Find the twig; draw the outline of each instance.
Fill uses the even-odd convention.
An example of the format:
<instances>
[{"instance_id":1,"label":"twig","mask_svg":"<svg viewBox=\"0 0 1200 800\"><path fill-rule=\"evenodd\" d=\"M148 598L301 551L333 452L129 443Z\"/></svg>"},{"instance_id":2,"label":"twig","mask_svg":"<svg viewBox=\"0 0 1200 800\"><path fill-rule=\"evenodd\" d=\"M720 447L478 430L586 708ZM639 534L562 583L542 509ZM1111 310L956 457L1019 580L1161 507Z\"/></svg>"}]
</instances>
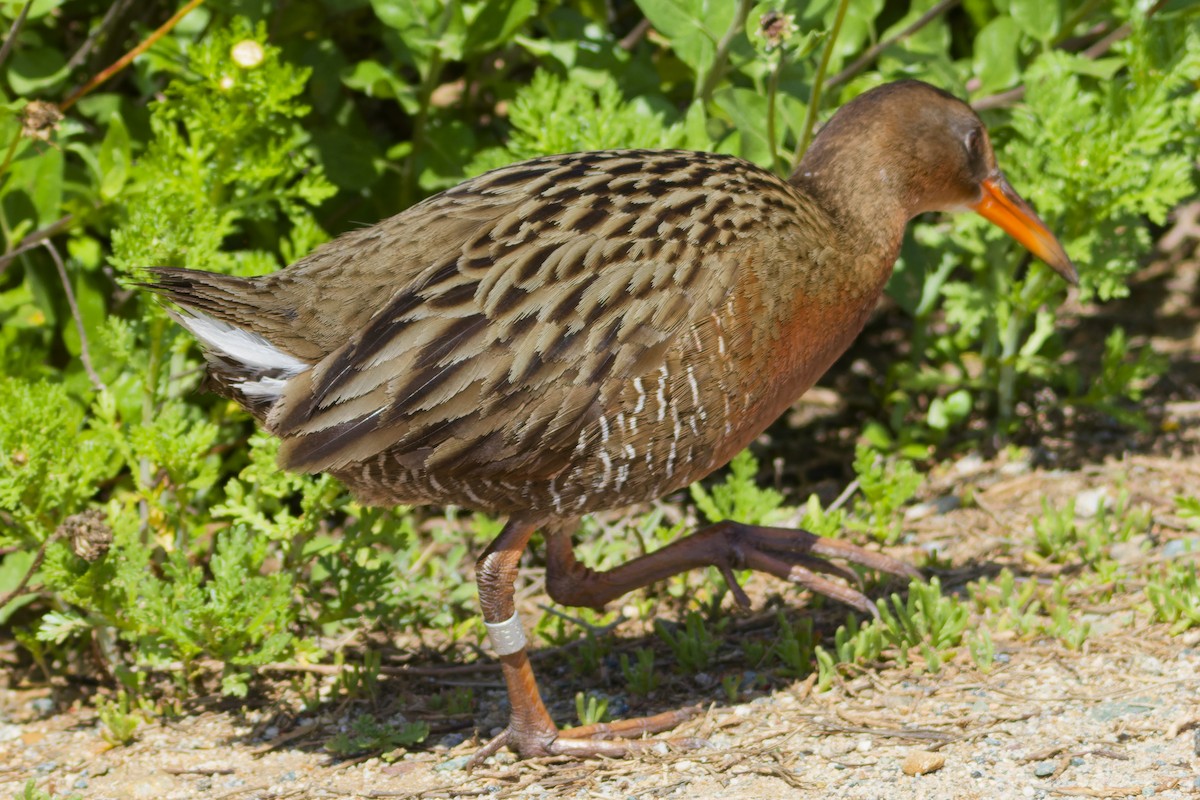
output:
<instances>
[{"instance_id":1,"label":"twig","mask_svg":"<svg viewBox=\"0 0 1200 800\"><path fill-rule=\"evenodd\" d=\"M47 548L64 534L57 530L42 542L33 561L22 578L14 589L0 598L0 608L4 607L15 598L25 593L24 589L28 582L39 567L44 559Z\"/></svg>"},{"instance_id":2,"label":"twig","mask_svg":"<svg viewBox=\"0 0 1200 800\"><path fill-rule=\"evenodd\" d=\"M64 112L80 99L122 70L138 56L144 52L178 24L181 19L205 1L203 0L188 0L190 1L165 23L144 40L107 68L96 75L82 87L71 95L58 107Z\"/></svg>"},{"instance_id":3,"label":"twig","mask_svg":"<svg viewBox=\"0 0 1200 800\"><path fill-rule=\"evenodd\" d=\"M115 0L110 6L104 17L67 63L67 71L72 70L79 66L89 56L97 41L114 22L131 4L133 0Z\"/></svg>"},{"instance_id":4,"label":"twig","mask_svg":"<svg viewBox=\"0 0 1200 800\"><path fill-rule=\"evenodd\" d=\"M870 48L861 56L827 81L827 86L832 87L845 82L859 73L872 63L881 53L897 42L910 36L920 30L946 11L959 4L962 0L941 0L907 27Z\"/></svg>"},{"instance_id":5,"label":"twig","mask_svg":"<svg viewBox=\"0 0 1200 800\"><path fill-rule=\"evenodd\" d=\"M626 51L632 51L651 28L651 24L648 18L643 18L632 30L618 41L617 46Z\"/></svg>"},{"instance_id":6,"label":"twig","mask_svg":"<svg viewBox=\"0 0 1200 800\"><path fill-rule=\"evenodd\" d=\"M64 263L53 244L47 240L42 243L52 256L58 271L77 329L80 338L81 350L80 357L88 376L97 392L106 392L107 388L96 372L92 363L85 327L79 309Z\"/></svg>"},{"instance_id":7,"label":"twig","mask_svg":"<svg viewBox=\"0 0 1200 800\"><path fill-rule=\"evenodd\" d=\"M15 249L0 256L0 276L5 270L16 257L38 246L43 242L69 228L73 221L73 215L69 214L46 227L31 233L24 237Z\"/></svg>"},{"instance_id":8,"label":"twig","mask_svg":"<svg viewBox=\"0 0 1200 800\"><path fill-rule=\"evenodd\" d=\"M825 74L849 6L849 0L840 0L828 40L819 61L808 103L802 134L793 157L793 170L797 167L812 140Z\"/></svg>"},{"instance_id":9,"label":"twig","mask_svg":"<svg viewBox=\"0 0 1200 800\"><path fill-rule=\"evenodd\" d=\"M4 63L12 49L16 40L25 21L32 4L33 0L27 0L10 29L8 36L0 50L0 66Z\"/></svg>"},{"instance_id":10,"label":"twig","mask_svg":"<svg viewBox=\"0 0 1200 800\"><path fill-rule=\"evenodd\" d=\"M181 776L184 775L228 775L235 774L236 770L231 767L223 767L212 766L208 767L187 767L183 768L169 767L164 767L162 770L168 774Z\"/></svg>"},{"instance_id":11,"label":"twig","mask_svg":"<svg viewBox=\"0 0 1200 800\"><path fill-rule=\"evenodd\" d=\"M708 100L717 83L723 75L725 64L734 41L738 35L743 31L751 6L750 0L738 0L733 20L717 44L711 67L706 74L703 81L697 88L695 98L703 100Z\"/></svg>"},{"instance_id":12,"label":"twig","mask_svg":"<svg viewBox=\"0 0 1200 800\"><path fill-rule=\"evenodd\" d=\"M850 482L837 498L825 509L826 513L833 512L845 504L849 499L860 487L860 481L856 478Z\"/></svg>"}]
</instances>

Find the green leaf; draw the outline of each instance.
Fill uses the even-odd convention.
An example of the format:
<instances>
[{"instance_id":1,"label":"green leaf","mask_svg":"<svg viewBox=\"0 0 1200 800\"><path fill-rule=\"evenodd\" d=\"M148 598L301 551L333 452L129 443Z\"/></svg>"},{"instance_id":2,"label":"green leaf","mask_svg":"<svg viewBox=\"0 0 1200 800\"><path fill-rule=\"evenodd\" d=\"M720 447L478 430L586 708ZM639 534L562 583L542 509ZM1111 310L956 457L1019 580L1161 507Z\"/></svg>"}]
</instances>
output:
<instances>
[{"instance_id":1,"label":"green leaf","mask_svg":"<svg viewBox=\"0 0 1200 800\"><path fill-rule=\"evenodd\" d=\"M415 114L419 109L415 86L408 83L400 76L377 61L370 59L365 59L354 66L342 79L346 86L362 93L369 97L394 98L399 102L406 113Z\"/></svg>"},{"instance_id":2,"label":"green leaf","mask_svg":"<svg viewBox=\"0 0 1200 800\"><path fill-rule=\"evenodd\" d=\"M509 41L520 27L537 12L536 0L485 0L480 7L468 7L468 26L466 35L465 50L468 54L497 49ZM471 12L475 12L474 18L470 18Z\"/></svg>"},{"instance_id":3,"label":"green leaf","mask_svg":"<svg viewBox=\"0 0 1200 800\"><path fill-rule=\"evenodd\" d=\"M50 90L67 77L66 60L58 49L45 47L19 49L11 56L11 65L8 71L9 85L16 94L27 96Z\"/></svg>"},{"instance_id":4,"label":"green leaf","mask_svg":"<svg viewBox=\"0 0 1200 800\"><path fill-rule=\"evenodd\" d=\"M117 196L127 181L132 160L129 134L120 115L114 112L110 118L109 127L99 151L99 167L101 175L100 192L103 199L110 200Z\"/></svg>"},{"instance_id":5,"label":"green leaf","mask_svg":"<svg viewBox=\"0 0 1200 800\"><path fill-rule=\"evenodd\" d=\"M731 118L737 130L741 134L740 145L737 155L758 164L770 166L771 152L766 130L767 100L765 96L753 90L740 87L727 87L716 92L713 97L715 104Z\"/></svg>"},{"instance_id":6,"label":"green leaf","mask_svg":"<svg viewBox=\"0 0 1200 800\"><path fill-rule=\"evenodd\" d=\"M976 37L973 58L973 69L980 82L979 92L990 93L1005 89L1016 84L1020 78L1017 46L1020 34L1017 23L1010 17L997 17L985 26Z\"/></svg>"},{"instance_id":7,"label":"green leaf","mask_svg":"<svg viewBox=\"0 0 1200 800\"><path fill-rule=\"evenodd\" d=\"M699 76L704 75L712 65L717 43L733 22L737 4L728 0L638 0L638 5L656 30L670 41L671 47L675 54Z\"/></svg>"},{"instance_id":8,"label":"green leaf","mask_svg":"<svg viewBox=\"0 0 1200 800\"><path fill-rule=\"evenodd\" d=\"M5 595L14 590L27 572L35 557L34 549L13 551L0 560L0 595ZM4 606L0 606L0 625L5 624L12 614L22 607L38 599L39 595L35 590L28 593L17 596Z\"/></svg>"},{"instance_id":9,"label":"green leaf","mask_svg":"<svg viewBox=\"0 0 1200 800\"><path fill-rule=\"evenodd\" d=\"M1025 34L1043 43L1049 42L1058 34L1061 23L1061 0L1010 0L1009 9L1012 18Z\"/></svg>"},{"instance_id":10,"label":"green leaf","mask_svg":"<svg viewBox=\"0 0 1200 800\"><path fill-rule=\"evenodd\" d=\"M65 0L32 0L26 19L27 23L39 19L54 11L64 4ZM5 0L0 6L0 16L9 19L16 19L19 15L24 4L24 0Z\"/></svg>"},{"instance_id":11,"label":"green leaf","mask_svg":"<svg viewBox=\"0 0 1200 800\"><path fill-rule=\"evenodd\" d=\"M313 131L312 135L322 164L331 181L342 189L357 191L370 186L376 182L380 174L379 155L373 139L361 136L357 137L340 126Z\"/></svg>"}]
</instances>

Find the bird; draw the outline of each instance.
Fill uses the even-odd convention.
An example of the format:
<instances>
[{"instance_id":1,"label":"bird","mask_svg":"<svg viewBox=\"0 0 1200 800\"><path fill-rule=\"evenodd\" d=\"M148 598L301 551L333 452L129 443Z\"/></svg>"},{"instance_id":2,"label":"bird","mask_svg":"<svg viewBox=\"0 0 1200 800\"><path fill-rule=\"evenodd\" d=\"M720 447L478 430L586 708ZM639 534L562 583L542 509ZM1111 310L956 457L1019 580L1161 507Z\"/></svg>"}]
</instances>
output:
<instances>
[{"instance_id":1,"label":"bird","mask_svg":"<svg viewBox=\"0 0 1200 800\"><path fill-rule=\"evenodd\" d=\"M644 736L677 727L694 709L559 731L541 699L513 594L519 559L537 530L544 536L547 593L559 604L593 608L687 569L716 566L739 604L750 603L733 570L758 570L867 612L873 608L841 561L904 577L918 573L898 558L806 531L722 521L607 571L595 571L575 559L573 537L582 515L655 500L703 478L726 464L822 376L862 330L888 281L908 222L923 212L973 210L1005 231L1073 285L1078 273L1059 241L1000 171L984 124L965 102L922 81L906 80L871 88L836 110L787 179L731 155L680 150L606 150L539 157L485 172L370 227L347 232L281 271L250 279L182 268L153 267L143 284L201 344L212 388L243 406L281 442L277 465L287 471L334 474L366 505L451 504L507 517L502 531L477 559L476 576L482 617L505 678L511 710L508 725L476 753L476 762L506 746L521 756L629 756L649 746Z\"/></svg>"}]
</instances>

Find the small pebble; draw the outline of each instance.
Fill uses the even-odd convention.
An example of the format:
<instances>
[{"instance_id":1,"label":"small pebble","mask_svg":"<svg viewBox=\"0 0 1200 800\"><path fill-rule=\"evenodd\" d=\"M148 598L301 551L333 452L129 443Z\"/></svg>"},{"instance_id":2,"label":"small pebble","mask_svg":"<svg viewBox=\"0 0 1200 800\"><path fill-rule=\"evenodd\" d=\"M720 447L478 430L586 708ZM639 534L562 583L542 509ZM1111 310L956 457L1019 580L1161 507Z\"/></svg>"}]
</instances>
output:
<instances>
[{"instance_id":1,"label":"small pebble","mask_svg":"<svg viewBox=\"0 0 1200 800\"><path fill-rule=\"evenodd\" d=\"M451 749L457 746L466 740L466 736L462 733L457 732L444 735L439 742L438 746Z\"/></svg>"},{"instance_id":2,"label":"small pebble","mask_svg":"<svg viewBox=\"0 0 1200 800\"><path fill-rule=\"evenodd\" d=\"M1178 539L1167 542L1163 547L1161 552L1164 558L1174 558L1195 552L1200 551L1200 538L1194 538L1190 539Z\"/></svg>"},{"instance_id":3,"label":"small pebble","mask_svg":"<svg viewBox=\"0 0 1200 800\"><path fill-rule=\"evenodd\" d=\"M52 698L46 697L32 699L30 703L32 709L41 716L46 716L52 714L55 709L55 704Z\"/></svg>"},{"instance_id":4,"label":"small pebble","mask_svg":"<svg viewBox=\"0 0 1200 800\"><path fill-rule=\"evenodd\" d=\"M284 782L291 782L297 780L297 773L293 770L289 770L281 775L279 778L279 781Z\"/></svg>"},{"instance_id":5,"label":"small pebble","mask_svg":"<svg viewBox=\"0 0 1200 800\"><path fill-rule=\"evenodd\" d=\"M945 765L946 757L940 753L924 751L911 751L905 759L901 767L904 774L911 776L924 775L940 769Z\"/></svg>"},{"instance_id":6,"label":"small pebble","mask_svg":"<svg viewBox=\"0 0 1200 800\"><path fill-rule=\"evenodd\" d=\"M451 771L461 769L466 766L467 762L470 760L470 756L459 756L441 763L434 767L435 771Z\"/></svg>"},{"instance_id":7,"label":"small pebble","mask_svg":"<svg viewBox=\"0 0 1200 800\"><path fill-rule=\"evenodd\" d=\"M1070 764L1073 766L1082 766L1085 762L1083 758L1077 756L1070 759Z\"/></svg>"},{"instance_id":8,"label":"small pebble","mask_svg":"<svg viewBox=\"0 0 1200 800\"><path fill-rule=\"evenodd\" d=\"M1075 514L1077 518L1089 519L1095 517L1100 510L1108 505L1108 495L1106 487L1099 487L1094 489L1086 490L1078 494L1075 499Z\"/></svg>"},{"instance_id":9,"label":"small pebble","mask_svg":"<svg viewBox=\"0 0 1200 800\"><path fill-rule=\"evenodd\" d=\"M1039 762L1035 765L1034 772L1035 776L1044 778L1052 776L1055 772L1057 768L1057 764L1053 761L1048 760Z\"/></svg>"}]
</instances>

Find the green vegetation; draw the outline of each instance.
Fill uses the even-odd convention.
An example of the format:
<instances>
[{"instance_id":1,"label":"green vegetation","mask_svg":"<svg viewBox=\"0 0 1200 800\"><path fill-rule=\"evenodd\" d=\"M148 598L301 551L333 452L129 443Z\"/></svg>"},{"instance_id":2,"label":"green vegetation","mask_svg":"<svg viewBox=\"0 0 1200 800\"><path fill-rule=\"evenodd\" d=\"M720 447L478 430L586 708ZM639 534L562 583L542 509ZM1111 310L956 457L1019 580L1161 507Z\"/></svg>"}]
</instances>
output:
<instances>
[{"instance_id":1,"label":"green vegetation","mask_svg":"<svg viewBox=\"0 0 1200 800\"><path fill-rule=\"evenodd\" d=\"M402 722L395 724L381 722L369 714L360 714L350 723L347 730L340 732L326 743L326 749L333 754L341 756L350 756L373 752L382 753L387 761L392 750L410 747L423 741L429 735L429 725L424 722Z\"/></svg>"},{"instance_id":2,"label":"green vegetation","mask_svg":"<svg viewBox=\"0 0 1200 800\"><path fill-rule=\"evenodd\" d=\"M143 267L167 263L249 275L277 270L343 230L383 218L487 168L545 153L604 147L683 147L731 152L785 175L820 117L873 84L917 76L981 103L1002 164L1079 263L1083 301L1117 299L1169 209L1197 190L1200 36L1189 4L1094 3L1089 0L975 1L899 37L932 3L853 2L837 34L834 1L761 3L686 0L441 0L202 4L106 84L72 95L159 22L104 23L109 2L45 0L15 26L22 2L0 6L13 47L0 67L0 592L0 636L19 643L22 665L47 677L73 671L115 676L119 700L98 705L109 742L128 743L142 720L208 690L244 697L264 664L283 661L355 662L336 681L339 696L373 703L381 693L381 657L346 648L349 631L392 635L460 658L482 639L469 566L501 523L452 510L362 508L334 479L279 473L273 443L242 410L202 390L197 345L133 284ZM695 513L651 512L604 536L599 521L583 521L581 559L603 569L678 538L695 518L803 526L820 535L900 541L904 510L922 484L917 464L987 430L1018 433L1017 404L1048 391L1062 404L1143 426L1136 400L1164 363L1114 328L1099 363L1065 365L1055 311L1067 288L1016 245L971 215L919 221L888 291L911 318L912 347L880 383L854 463L859 490L843 505L801 504L766 486L750 453L737 457L725 479L692 488ZM1001 636L1052 638L1078 649L1091 635L1076 602L1144 583L1146 602L1136 613L1180 631L1200 624L1193 557L1136 569L1113 555L1147 530L1148 513L1123 496L1090 519L1048 506L1034 527L1025 575L1007 571L951 592L934 580L879 602L880 620L850 619L832 635L779 611L770 640L727 641L718 609L728 590L716 570L665 581L662 603L687 612L682 626L658 621L650 646L619 653L605 633L619 613L542 618L537 633L565 649L575 675L623 674L623 690L643 698L679 676L713 672L731 701L752 686L817 674L820 687L875 662L908 663L936 672L961 653L986 671L1003 656ZM328 745L341 755L411 746L428 735L424 723L386 724L363 715ZM655 620L660 600L638 595L622 601L640 621ZM475 697L452 692L429 704L450 714L470 711ZM607 702L579 694L580 721L603 719ZM738 649L758 679L724 671L722 656ZM1177 516L1200 529L1200 499L1179 497ZM293 683L310 706L322 701L310 675ZM1125 24L1129 33L1092 55L1085 48ZM82 528L107 537L99 550L79 545ZM885 45L862 67L851 65L877 42ZM996 97L1022 86L1019 105Z\"/></svg>"}]
</instances>

